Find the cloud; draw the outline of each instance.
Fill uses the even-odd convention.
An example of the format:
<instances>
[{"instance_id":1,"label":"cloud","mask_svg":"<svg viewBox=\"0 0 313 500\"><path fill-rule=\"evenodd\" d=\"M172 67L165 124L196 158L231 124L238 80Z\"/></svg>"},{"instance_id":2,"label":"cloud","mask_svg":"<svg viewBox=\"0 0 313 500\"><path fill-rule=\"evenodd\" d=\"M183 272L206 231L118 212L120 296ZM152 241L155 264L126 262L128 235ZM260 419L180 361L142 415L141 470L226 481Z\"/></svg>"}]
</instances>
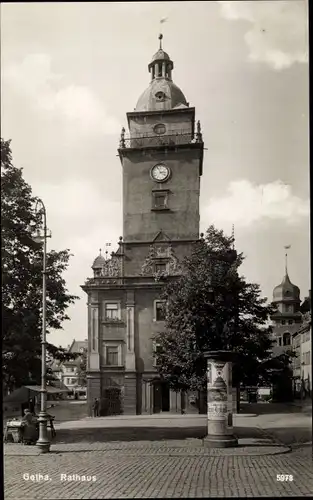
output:
<instances>
[{"instance_id":1,"label":"cloud","mask_svg":"<svg viewBox=\"0 0 313 500\"><path fill-rule=\"evenodd\" d=\"M61 119L65 121L67 125L74 126L77 132L88 133L114 134L120 131L120 125L114 117L108 115L102 104L88 87L68 83L64 75L54 73L51 68L51 58L46 54L32 54L25 57L20 64L14 63L3 69L3 77L16 91L25 95L31 100L36 107L49 116L54 119Z\"/></svg>"},{"instance_id":2,"label":"cloud","mask_svg":"<svg viewBox=\"0 0 313 500\"><path fill-rule=\"evenodd\" d=\"M242 20L250 22L250 27L245 36L245 41L249 49L249 59L254 62L262 62L267 64L275 70L279 70L290 67L293 63L304 63L308 62L308 16L306 2L301 0L297 1L220 1L221 13L226 19L234 21Z\"/></svg>"},{"instance_id":3,"label":"cloud","mask_svg":"<svg viewBox=\"0 0 313 500\"><path fill-rule=\"evenodd\" d=\"M288 224L296 224L303 218L309 216L309 200L300 198L292 193L291 187L278 180L274 182L266 184L255 185L247 180L239 180L230 183L227 189L227 194L219 198L212 198L204 211L205 217L213 223L223 227L225 224L229 227L232 223L239 227L248 227L254 224L262 221L266 222L276 220L280 220Z\"/></svg>"},{"instance_id":4,"label":"cloud","mask_svg":"<svg viewBox=\"0 0 313 500\"><path fill-rule=\"evenodd\" d=\"M53 184L41 182L32 182L32 191L34 195L40 195L45 204L47 212L47 224L52 233L51 248L70 248L75 255L85 258L93 259L99 248L104 246L106 242L112 241L112 251L122 231L122 218L121 203L104 197L100 188L90 181L83 179L68 179L59 184Z\"/></svg>"}]
</instances>

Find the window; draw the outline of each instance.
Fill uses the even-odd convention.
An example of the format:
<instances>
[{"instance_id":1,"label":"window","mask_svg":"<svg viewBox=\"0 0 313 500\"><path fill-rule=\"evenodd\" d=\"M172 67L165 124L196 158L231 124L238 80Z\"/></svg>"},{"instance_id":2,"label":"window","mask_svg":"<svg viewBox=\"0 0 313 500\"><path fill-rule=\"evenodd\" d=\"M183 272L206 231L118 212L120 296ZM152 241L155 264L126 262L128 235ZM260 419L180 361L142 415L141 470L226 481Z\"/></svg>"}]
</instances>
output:
<instances>
[{"instance_id":1,"label":"window","mask_svg":"<svg viewBox=\"0 0 313 500\"><path fill-rule=\"evenodd\" d=\"M155 301L155 320L158 321L164 321L165 319L164 301Z\"/></svg>"},{"instance_id":2,"label":"window","mask_svg":"<svg viewBox=\"0 0 313 500\"><path fill-rule=\"evenodd\" d=\"M70 384L70 379L68 378L66 378L66 384L70 385L68 384Z\"/></svg>"},{"instance_id":3,"label":"window","mask_svg":"<svg viewBox=\"0 0 313 500\"><path fill-rule=\"evenodd\" d=\"M105 303L105 320L107 321L114 320L118 320L120 319L119 310L119 304L117 303Z\"/></svg>"},{"instance_id":4,"label":"window","mask_svg":"<svg viewBox=\"0 0 313 500\"><path fill-rule=\"evenodd\" d=\"M158 273L166 273L167 269L166 263L164 262L158 262L160 263L155 263L155 272Z\"/></svg>"},{"instance_id":5,"label":"window","mask_svg":"<svg viewBox=\"0 0 313 500\"><path fill-rule=\"evenodd\" d=\"M156 192L154 193L153 194L153 208L156 209L163 209L167 208L167 194L163 192L158 193Z\"/></svg>"},{"instance_id":6,"label":"window","mask_svg":"<svg viewBox=\"0 0 313 500\"><path fill-rule=\"evenodd\" d=\"M153 344L153 350L154 366L157 366L158 364L158 354L161 350L161 345L154 341Z\"/></svg>"},{"instance_id":7,"label":"window","mask_svg":"<svg viewBox=\"0 0 313 500\"><path fill-rule=\"evenodd\" d=\"M299 368L300 366L300 357L296 357L295 359L294 357L294 366L295 368Z\"/></svg>"},{"instance_id":8,"label":"window","mask_svg":"<svg viewBox=\"0 0 313 500\"><path fill-rule=\"evenodd\" d=\"M118 346L107 346L106 349L106 364L112 366L118 366L119 351Z\"/></svg>"},{"instance_id":9,"label":"window","mask_svg":"<svg viewBox=\"0 0 313 500\"><path fill-rule=\"evenodd\" d=\"M280 336L278 339L278 345L281 346L282 344L282 339Z\"/></svg>"},{"instance_id":10,"label":"window","mask_svg":"<svg viewBox=\"0 0 313 500\"><path fill-rule=\"evenodd\" d=\"M283 325L285 325L286 321L284 320L282 320L281 323Z\"/></svg>"},{"instance_id":11,"label":"window","mask_svg":"<svg viewBox=\"0 0 313 500\"><path fill-rule=\"evenodd\" d=\"M288 320L288 324L290 325L293 324L293 320Z\"/></svg>"},{"instance_id":12,"label":"window","mask_svg":"<svg viewBox=\"0 0 313 500\"><path fill-rule=\"evenodd\" d=\"M303 343L309 341L310 341L310 331L309 331L302 333L302 337L301 342Z\"/></svg>"},{"instance_id":13,"label":"window","mask_svg":"<svg viewBox=\"0 0 313 500\"><path fill-rule=\"evenodd\" d=\"M76 379L74 378L71 379L71 384L76 384Z\"/></svg>"},{"instance_id":14,"label":"window","mask_svg":"<svg viewBox=\"0 0 313 500\"><path fill-rule=\"evenodd\" d=\"M283 345L286 346L290 345L291 343L291 341L290 334L287 332L283 334Z\"/></svg>"},{"instance_id":15,"label":"window","mask_svg":"<svg viewBox=\"0 0 313 500\"><path fill-rule=\"evenodd\" d=\"M310 351L303 353L303 362L305 365L309 365L310 363Z\"/></svg>"},{"instance_id":16,"label":"window","mask_svg":"<svg viewBox=\"0 0 313 500\"><path fill-rule=\"evenodd\" d=\"M166 129L165 125L163 124L158 124L156 125L155 125L153 129L156 134L161 135L165 133Z\"/></svg>"}]
</instances>

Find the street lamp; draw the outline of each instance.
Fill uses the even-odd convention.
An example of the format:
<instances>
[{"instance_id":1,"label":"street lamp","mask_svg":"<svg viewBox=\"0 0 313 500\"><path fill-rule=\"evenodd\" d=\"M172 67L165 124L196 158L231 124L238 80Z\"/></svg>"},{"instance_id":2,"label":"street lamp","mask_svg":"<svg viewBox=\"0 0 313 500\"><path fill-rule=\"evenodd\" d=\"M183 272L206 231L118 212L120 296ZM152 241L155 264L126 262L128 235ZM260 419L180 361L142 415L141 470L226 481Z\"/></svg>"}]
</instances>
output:
<instances>
[{"instance_id":1,"label":"street lamp","mask_svg":"<svg viewBox=\"0 0 313 500\"><path fill-rule=\"evenodd\" d=\"M46 268L47 246L47 238L51 236L51 232L47 230L46 217L46 209L42 199L37 199L35 209L36 214L41 214L42 216L43 227L41 229L37 228L36 233L32 235L32 239L37 243L43 243L43 268L42 273L43 277L42 284L42 337L41 341L42 349L41 382L41 407L38 420L39 424L39 438L36 444L41 453L46 453L50 451L50 442L48 437L47 426L48 417L47 412L46 366Z\"/></svg>"}]
</instances>

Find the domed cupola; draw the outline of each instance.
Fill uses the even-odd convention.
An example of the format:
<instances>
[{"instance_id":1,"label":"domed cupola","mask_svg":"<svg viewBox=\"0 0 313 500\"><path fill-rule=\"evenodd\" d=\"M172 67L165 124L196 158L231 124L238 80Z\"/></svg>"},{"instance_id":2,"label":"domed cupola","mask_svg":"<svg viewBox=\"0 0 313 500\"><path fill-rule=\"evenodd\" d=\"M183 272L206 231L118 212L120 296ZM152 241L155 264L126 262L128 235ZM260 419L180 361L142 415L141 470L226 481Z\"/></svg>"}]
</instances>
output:
<instances>
[{"instance_id":1,"label":"domed cupola","mask_svg":"<svg viewBox=\"0 0 313 500\"><path fill-rule=\"evenodd\" d=\"M99 274L104 265L105 265L106 261L101 252L101 248L99 254L95 259L93 263L92 268L94 272L95 276Z\"/></svg>"},{"instance_id":2,"label":"domed cupola","mask_svg":"<svg viewBox=\"0 0 313 500\"><path fill-rule=\"evenodd\" d=\"M135 111L157 111L174 109L180 107L189 107L183 92L172 82L172 72L174 65L169 56L162 48L162 41L163 35L159 35L160 44L160 48L154 55L148 67L149 71L151 74L151 81L149 86L140 97L136 106Z\"/></svg>"}]
</instances>

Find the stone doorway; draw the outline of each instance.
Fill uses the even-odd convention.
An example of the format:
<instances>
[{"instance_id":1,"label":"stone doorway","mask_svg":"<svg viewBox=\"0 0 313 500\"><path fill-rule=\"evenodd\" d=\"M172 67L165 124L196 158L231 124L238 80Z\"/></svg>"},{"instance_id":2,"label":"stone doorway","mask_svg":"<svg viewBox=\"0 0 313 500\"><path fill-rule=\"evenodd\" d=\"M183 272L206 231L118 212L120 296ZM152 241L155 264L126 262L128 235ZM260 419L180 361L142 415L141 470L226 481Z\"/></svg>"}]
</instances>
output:
<instances>
[{"instance_id":1,"label":"stone doorway","mask_svg":"<svg viewBox=\"0 0 313 500\"><path fill-rule=\"evenodd\" d=\"M170 411L170 391L168 385L164 382L158 382L160 381L153 383L153 413L168 412Z\"/></svg>"}]
</instances>

